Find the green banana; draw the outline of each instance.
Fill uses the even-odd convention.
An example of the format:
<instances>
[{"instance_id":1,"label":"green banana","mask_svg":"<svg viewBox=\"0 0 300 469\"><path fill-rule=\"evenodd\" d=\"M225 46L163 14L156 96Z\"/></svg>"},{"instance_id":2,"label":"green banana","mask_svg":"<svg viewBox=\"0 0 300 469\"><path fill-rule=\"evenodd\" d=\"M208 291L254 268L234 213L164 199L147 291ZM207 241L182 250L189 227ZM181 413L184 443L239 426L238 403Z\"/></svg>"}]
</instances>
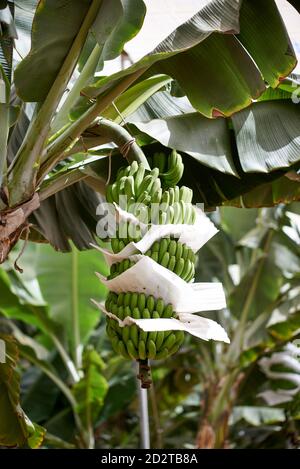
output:
<instances>
[{"instance_id":1,"label":"green banana","mask_svg":"<svg viewBox=\"0 0 300 469\"><path fill-rule=\"evenodd\" d=\"M170 187L172 188L169 188L168 192L169 192L170 199L169 201L169 205L172 206L174 204L175 200L175 193L174 188Z\"/></svg>"},{"instance_id":2,"label":"green banana","mask_svg":"<svg viewBox=\"0 0 300 469\"><path fill-rule=\"evenodd\" d=\"M137 346L138 348L139 332L138 327L134 324L129 327L130 337L130 339L136 348Z\"/></svg>"},{"instance_id":3,"label":"green banana","mask_svg":"<svg viewBox=\"0 0 300 469\"><path fill-rule=\"evenodd\" d=\"M184 268L184 264L185 262L183 258L181 258L177 261L174 271L174 273L178 275L179 276L181 276L181 274Z\"/></svg>"},{"instance_id":4,"label":"green banana","mask_svg":"<svg viewBox=\"0 0 300 469\"><path fill-rule=\"evenodd\" d=\"M155 306L155 301L153 296L151 295L147 297L147 299L146 304L147 308L151 314L154 310Z\"/></svg>"},{"instance_id":5,"label":"green banana","mask_svg":"<svg viewBox=\"0 0 300 469\"><path fill-rule=\"evenodd\" d=\"M167 268L170 258L170 256L168 252L164 252L166 253L164 254L160 263L162 266Z\"/></svg>"},{"instance_id":6,"label":"green banana","mask_svg":"<svg viewBox=\"0 0 300 469\"><path fill-rule=\"evenodd\" d=\"M167 348L163 348L161 351L156 354L156 359L158 360L162 359L167 358L169 354L169 350Z\"/></svg>"},{"instance_id":7,"label":"green banana","mask_svg":"<svg viewBox=\"0 0 300 469\"><path fill-rule=\"evenodd\" d=\"M128 176L125 181L124 187L125 193L125 194L129 200L132 196L134 201L135 199L134 200L135 193L134 180L133 176Z\"/></svg>"},{"instance_id":8,"label":"green banana","mask_svg":"<svg viewBox=\"0 0 300 469\"><path fill-rule=\"evenodd\" d=\"M118 345L118 352L125 358L130 358L130 355L128 353L124 343L122 340L119 340Z\"/></svg>"},{"instance_id":9,"label":"green banana","mask_svg":"<svg viewBox=\"0 0 300 469\"><path fill-rule=\"evenodd\" d=\"M156 349L157 351L160 350L165 337L165 335L164 331L159 331L157 332L156 341Z\"/></svg>"},{"instance_id":10,"label":"green banana","mask_svg":"<svg viewBox=\"0 0 300 469\"><path fill-rule=\"evenodd\" d=\"M130 307L132 311L137 305L138 301L138 294L136 293L133 293L131 294Z\"/></svg>"},{"instance_id":11,"label":"green banana","mask_svg":"<svg viewBox=\"0 0 300 469\"><path fill-rule=\"evenodd\" d=\"M123 304L125 307L129 306L131 298L131 294L132 293L128 292L126 293L125 293L124 297Z\"/></svg>"},{"instance_id":12,"label":"green banana","mask_svg":"<svg viewBox=\"0 0 300 469\"><path fill-rule=\"evenodd\" d=\"M139 342L138 348L139 356L140 359L145 360L146 358L146 350L145 341L140 339Z\"/></svg>"},{"instance_id":13,"label":"green banana","mask_svg":"<svg viewBox=\"0 0 300 469\"><path fill-rule=\"evenodd\" d=\"M145 308L142 313L142 318L145 319L149 319L151 318L151 314L148 308Z\"/></svg>"},{"instance_id":14,"label":"green banana","mask_svg":"<svg viewBox=\"0 0 300 469\"><path fill-rule=\"evenodd\" d=\"M164 238L162 239L161 239L158 253L158 257L159 263L161 263L163 258L165 254L168 250L170 240L168 238Z\"/></svg>"},{"instance_id":15,"label":"green banana","mask_svg":"<svg viewBox=\"0 0 300 469\"><path fill-rule=\"evenodd\" d=\"M173 272L176 264L176 258L175 256L171 256L167 267L169 270Z\"/></svg>"},{"instance_id":16,"label":"green banana","mask_svg":"<svg viewBox=\"0 0 300 469\"><path fill-rule=\"evenodd\" d=\"M139 191L140 186L143 180L145 172L145 167L141 164L140 164L137 171L134 176L134 183L135 193L137 194Z\"/></svg>"},{"instance_id":17,"label":"green banana","mask_svg":"<svg viewBox=\"0 0 300 469\"><path fill-rule=\"evenodd\" d=\"M138 295L138 308L140 312L141 310L141 312L145 309L146 303L146 298L145 294L142 293Z\"/></svg>"},{"instance_id":18,"label":"green banana","mask_svg":"<svg viewBox=\"0 0 300 469\"><path fill-rule=\"evenodd\" d=\"M158 252L153 252L150 257L156 262L158 262L158 258L159 256Z\"/></svg>"},{"instance_id":19,"label":"green banana","mask_svg":"<svg viewBox=\"0 0 300 469\"><path fill-rule=\"evenodd\" d=\"M147 345L147 350L148 354L147 354L149 359L155 359L156 353L156 346L154 341L152 340L148 340Z\"/></svg>"},{"instance_id":20,"label":"green banana","mask_svg":"<svg viewBox=\"0 0 300 469\"><path fill-rule=\"evenodd\" d=\"M139 355L134 343L129 338L126 343L127 351L129 355L132 359L138 359L139 357Z\"/></svg>"},{"instance_id":21,"label":"green banana","mask_svg":"<svg viewBox=\"0 0 300 469\"><path fill-rule=\"evenodd\" d=\"M141 311L139 307L135 307L134 309L133 307L132 313L132 317L135 319L141 319L141 315L140 311Z\"/></svg>"},{"instance_id":22,"label":"green banana","mask_svg":"<svg viewBox=\"0 0 300 469\"><path fill-rule=\"evenodd\" d=\"M130 331L128 326L126 326L122 328L122 338L124 343L128 343L127 342L129 339L130 335Z\"/></svg>"},{"instance_id":23,"label":"green banana","mask_svg":"<svg viewBox=\"0 0 300 469\"><path fill-rule=\"evenodd\" d=\"M168 349L172 348L176 341L176 337L175 333L171 333L165 340L163 344L163 347Z\"/></svg>"},{"instance_id":24,"label":"green banana","mask_svg":"<svg viewBox=\"0 0 300 469\"><path fill-rule=\"evenodd\" d=\"M138 161L133 161L130 166L130 169L128 175L129 177L134 175L138 170L139 166L137 162Z\"/></svg>"},{"instance_id":25,"label":"green banana","mask_svg":"<svg viewBox=\"0 0 300 469\"><path fill-rule=\"evenodd\" d=\"M156 152L158 153L154 153L153 158L153 166L158 168L159 169L159 173L163 173L165 166L166 161L165 154L161 152Z\"/></svg>"},{"instance_id":26,"label":"green banana","mask_svg":"<svg viewBox=\"0 0 300 469\"><path fill-rule=\"evenodd\" d=\"M160 298L158 300L157 298L156 304L156 308L155 308L159 315L161 317L165 307L164 301Z\"/></svg>"},{"instance_id":27,"label":"green banana","mask_svg":"<svg viewBox=\"0 0 300 469\"><path fill-rule=\"evenodd\" d=\"M170 304L168 304L164 309L161 315L165 318L169 318L173 316L173 306Z\"/></svg>"},{"instance_id":28,"label":"green banana","mask_svg":"<svg viewBox=\"0 0 300 469\"><path fill-rule=\"evenodd\" d=\"M175 256L177 247L177 242L174 240L170 240L168 248L169 255L171 256Z\"/></svg>"}]
</instances>

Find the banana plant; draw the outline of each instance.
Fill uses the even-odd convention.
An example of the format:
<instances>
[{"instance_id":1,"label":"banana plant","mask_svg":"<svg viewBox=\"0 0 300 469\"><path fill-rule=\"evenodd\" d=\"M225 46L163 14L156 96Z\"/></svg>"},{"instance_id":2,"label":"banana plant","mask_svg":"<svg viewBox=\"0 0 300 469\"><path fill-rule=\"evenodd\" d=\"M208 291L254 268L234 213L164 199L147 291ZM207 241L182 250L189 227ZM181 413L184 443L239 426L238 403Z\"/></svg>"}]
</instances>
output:
<instances>
[{"instance_id":1,"label":"banana plant","mask_svg":"<svg viewBox=\"0 0 300 469\"><path fill-rule=\"evenodd\" d=\"M23 259L26 274L22 275L16 272L12 263L5 263L5 269L0 270L1 303L0 330L4 333L0 336L5 346L7 358L0 367L1 406L0 446L38 447L42 446L70 448L76 447L93 448L95 443L94 426L102 409L108 388L108 383L105 377L105 365L91 338L99 322L99 315L89 303L88 297L100 294L104 297L105 291L92 276L94 269L106 272L105 265L100 255L96 259L91 251L79 253L74 247L72 252L63 256L58 253L53 254L49 245L38 246L31 244ZM55 426L55 414L58 427L68 420L68 433L60 432ZM20 395L20 374L26 390Z\"/></svg>"},{"instance_id":2,"label":"banana plant","mask_svg":"<svg viewBox=\"0 0 300 469\"><path fill-rule=\"evenodd\" d=\"M147 164L147 159L153 152L168 146L184 152L187 186L196 186L194 201L203 201L209 206L226 203L246 192L281 179L298 161L298 110L286 102L286 123L277 148L274 144L280 108L274 114L272 132L265 135L260 148L270 145L271 155L267 161L263 152L255 158L253 150L254 142L259 140L255 122L266 114L265 103L259 103L258 117L245 109L270 89L275 89L296 65L296 58L279 12L273 0L263 2L244 0L214 0L200 5L198 11L175 30L151 52L127 68L106 77L100 76L104 61L120 56L126 42L137 34L143 24L146 8L142 0L126 1L87 0L83 2L35 1L22 2L16 1L1 2L1 130L2 134L0 158L1 210L0 258L2 263L20 238L49 242L58 250L69 251L71 239L79 249L89 248L95 235L96 209L104 193L108 174L115 176L124 154L129 161L137 160ZM183 119L190 129L194 139L180 139L182 130L174 131L178 138L160 137L142 125L124 126L124 119L142 111L142 103L151 114L151 103L166 104L167 114L176 114L178 107L174 93L183 96L184 107L192 112L192 121ZM32 21L30 52L21 60L15 47L17 33L24 42L29 36ZM230 147L232 132L227 120L232 116L238 153ZM244 133L251 141L251 147L244 147ZM149 125L165 127L166 123L155 120ZM276 159L275 150L281 154ZM204 135L198 141L196 135Z\"/></svg>"},{"instance_id":3,"label":"banana plant","mask_svg":"<svg viewBox=\"0 0 300 469\"><path fill-rule=\"evenodd\" d=\"M223 209L220 221L223 228L223 237L211 242L207 247L200 251L198 263L198 274L203 281L212 277L221 278L227 291L228 305L228 315L224 314L221 321L231 337L231 344L227 347L212 347L209 354L207 350L201 350L201 377L206 385L202 385L203 399L202 415L197 437L198 447L234 447L234 442L230 439L234 431L234 425L241 420L251 422L251 414L254 420L254 426L263 425L263 420L257 419L260 412L272 424L272 416L265 412L266 402L262 398L267 397L272 373L268 365L273 362L269 356L273 353L275 357L285 344L296 341L299 334L299 215L288 207L281 206L276 209L263 209L252 211L242 211L237 222L236 209ZM274 416L285 422L284 412L276 406ZM287 375L282 373L282 383ZM264 370L267 376L262 378Z\"/></svg>"}]
</instances>

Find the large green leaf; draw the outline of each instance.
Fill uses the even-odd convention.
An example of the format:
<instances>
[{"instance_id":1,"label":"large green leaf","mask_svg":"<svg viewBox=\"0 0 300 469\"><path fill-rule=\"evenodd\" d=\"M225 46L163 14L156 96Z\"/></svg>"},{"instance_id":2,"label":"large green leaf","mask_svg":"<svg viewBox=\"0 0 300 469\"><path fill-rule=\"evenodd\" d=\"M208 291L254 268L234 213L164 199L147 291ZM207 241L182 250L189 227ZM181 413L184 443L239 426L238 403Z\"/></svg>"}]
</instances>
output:
<instances>
[{"instance_id":1,"label":"large green leaf","mask_svg":"<svg viewBox=\"0 0 300 469\"><path fill-rule=\"evenodd\" d=\"M228 303L231 313L238 318L242 315L243 310L247 308L247 315L248 319L253 319L260 315L277 299L283 282L281 272L266 256L260 257L255 263L247 272L236 287L232 291L228 299Z\"/></svg>"},{"instance_id":2,"label":"large green leaf","mask_svg":"<svg viewBox=\"0 0 300 469\"><path fill-rule=\"evenodd\" d=\"M91 0L76 1L76 8L73 1L57 0L43 0L38 3L33 22L33 29L31 49L29 54L19 65L15 71L14 79L18 94L23 100L35 102L44 100L50 89L79 30L91 3Z\"/></svg>"},{"instance_id":3,"label":"large green leaf","mask_svg":"<svg viewBox=\"0 0 300 469\"><path fill-rule=\"evenodd\" d=\"M174 55L152 67L151 71L161 72L169 75L176 79L180 86L184 90L192 105L205 116L209 118L221 115L229 115L251 104L252 100L258 98L265 88L259 71L251 57L241 45L235 36L226 34L213 34L204 41L184 52Z\"/></svg>"},{"instance_id":4,"label":"large green leaf","mask_svg":"<svg viewBox=\"0 0 300 469\"><path fill-rule=\"evenodd\" d=\"M283 168L287 168L300 160L300 116L299 107L290 100L277 100L255 103L247 108L236 113L231 117L238 152L239 164L244 172L266 173ZM229 129L230 121L221 118L210 120L196 113L192 113L156 119L152 119L147 122L133 122L138 129L160 142L165 146L179 150L191 155L201 163L219 171L238 176L234 163L234 148ZM163 106L158 104L154 112L164 112Z\"/></svg>"},{"instance_id":5,"label":"large green leaf","mask_svg":"<svg viewBox=\"0 0 300 469\"><path fill-rule=\"evenodd\" d=\"M50 331L56 335L59 331L57 325L50 319L47 306L41 296L38 283L32 270L32 265L28 264L24 260L24 267L26 270L26 279L18 274L13 267L6 265L6 271L0 268L0 277L1 299L0 310L2 314L8 318L20 320L31 326L35 326L42 331L50 333Z\"/></svg>"},{"instance_id":6,"label":"large green leaf","mask_svg":"<svg viewBox=\"0 0 300 469\"><path fill-rule=\"evenodd\" d=\"M190 155L201 163L228 174L237 175L232 156L230 135L226 119L216 119L210 120L198 113L191 113L174 116L163 119L154 119L147 122L133 122L138 129L154 138L164 146L182 151Z\"/></svg>"},{"instance_id":7,"label":"large green leaf","mask_svg":"<svg viewBox=\"0 0 300 469\"><path fill-rule=\"evenodd\" d=\"M20 403L20 377L16 369L18 358L18 349L16 343L12 337L0 335L1 340L5 342L6 354L6 362L0 364L0 410L1 414L0 427L0 445L5 446L22 446L26 443L33 448L39 447L43 442L45 431L42 427L32 423L25 414L22 409Z\"/></svg>"},{"instance_id":8,"label":"large green leaf","mask_svg":"<svg viewBox=\"0 0 300 469\"><path fill-rule=\"evenodd\" d=\"M147 100L154 94L170 82L171 78L165 75L155 75L132 86L117 98L115 99L114 103L104 110L102 114L103 117L113 120L118 123L122 123L125 118L133 113ZM82 97L77 102L70 112L70 119L75 120L81 116L83 112L87 110L90 104Z\"/></svg>"},{"instance_id":9,"label":"large green leaf","mask_svg":"<svg viewBox=\"0 0 300 469\"><path fill-rule=\"evenodd\" d=\"M56 249L60 251L67 252L71 250L70 239L78 249L88 249L91 242L95 242L95 232L98 219L96 214L96 210L102 199L98 194L83 182L79 182L43 201L39 209L35 211L31 218L31 222L33 222L33 229L39 233ZM107 175L107 167L105 164L105 170ZM75 224L76 230L73 229Z\"/></svg>"},{"instance_id":10,"label":"large green leaf","mask_svg":"<svg viewBox=\"0 0 300 469\"><path fill-rule=\"evenodd\" d=\"M278 71L276 67L278 63L283 64L286 76L296 66L296 60L292 52L286 55L286 48L279 53L275 51L276 59L274 59L274 50L270 50L271 37L268 31L261 28L257 41L253 40L249 45L250 51L243 47L239 40L239 36L215 34L221 32L237 32L238 3L212 1L201 9L193 18L178 28L151 53L132 66L109 77L100 79L95 83L84 89L84 93L91 97L99 96L112 87L130 75L135 79L134 74L138 75L149 68L146 75L163 72L177 79L181 87L195 107L202 113L208 117L224 114L229 115L251 103L252 99L258 97L266 88L260 72L255 63L260 61L261 57L271 53L270 64L266 68L267 81L272 70L272 77L277 74L281 76L282 68ZM276 30L283 43L289 44L289 40L278 11L272 1L273 10L271 18L272 29ZM241 10L243 28L247 37L252 22L252 18L249 12L250 6ZM269 9L261 8L260 15L260 21L269 21ZM247 4L251 5L251 1L245 0ZM243 39L243 30L240 37Z\"/></svg>"},{"instance_id":11,"label":"large green leaf","mask_svg":"<svg viewBox=\"0 0 300 469\"><path fill-rule=\"evenodd\" d=\"M45 299L50 306L49 313L52 319L59 324L69 340L72 346L74 346L74 335L77 331L73 329L78 327L79 339L81 344L85 341L93 329L99 321L99 312L91 305L91 298L104 298L106 290L96 277L95 272L107 273L107 267L100 253L95 254L94 250L79 252L73 247L72 252L62 255L54 251L52 247L45 245L34 246L34 248L28 255L27 262L31 262L35 265L35 269L41 290Z\"/></svg>"},{"instance_id":12,"label":"large green leaf","mask_svg":"<svg viewBox=\"0 0 300 469\"><path fill-rule=\"evenodd\" d=\"M287 320L281 321L267 327L266 332L266 339L258 345L257 345L246 350L241 354L240 358L240 362L243 367L247 367L250 364L258 360L265 352L269 352L276 347L278 347L299 336L300 320L300 315L299 311L297 311L290 315Z\"/></svg>"},{"instance_id":13,"label":"large green leaf","mask_svg":"<svg viewBox=\"0 0 300 469\"><path fill-rule=\"evenodd\" d=\"M165 118L173 116L176 116L187 113L193 113L194 109L191 105L186 97L178 98L173 96L167 91L161 91L150 97L142 104L139 107L127 120L129 122L148 122L153 119L161 118Z\"/></svg>"},{"instance_id":14,"label":"large green leaf","mask_svg":"<svg viewBox=\"0 0 300 469\"><path fill-rule=\"evenodd\" d=\"M85 94L94 97L102 93L113 84L114 85L121 79L126 76L139 70L150 67L155 62L165 59L170 56L188 49L199 43L205 39L211 34L216 31L221 32L238 31L238 21L240 1L226 0L228 1L213 0L202 7L201 10L186 22L181 25L149 54L131 67L106 78L101 79L84 90Z\"/></svg>"},{"instance_id":15,"label":"large green leaf","mask_svg":"<svg viewBox=\"0 0 300 469\"><path fill-rule=\"evenodd\" d=\"M296 64L293 47L289 39L276 4L273 0L265 0L262 2L259 0L247 0L242 3L240 15L240 30L239 39L253 58L261 71L263 76L270 86L275 87L280 83L281 79L290 73L292 63Z\"/></svg>"},{"instance_id":16,"label":"large green leaf","mask_svg":"<svg viewBox=\"0 0 300 469\"><path fill-rule=\"evenodd\" d=\"M95 73L102 70L105 60L111 60L118 56L122 51L125 43L136 35L142 25L145 13L145 6L143 0L116 0L112 2L108 0L102 0L100 8L82 52L78 63L80 74L71 86L71 89L66 98L52 124L52 131L54 134L67 124L69 112L74 106L78 114L78 110L82 112L90 105L84 98L80 97L80 92L82 88L90 83ZM84 105L82 108L82 101Z\"/></svg>"},{"instance_id":17,"label":"large green leaf","mask_svg":"<svg viewBox=\"0 0 300 469\"><path fill-rule=\"evenodd\" d=\"M146 12L146 8L143 0L116 0L112 2L109 0L103 0L99 12L92 28L95 34L95 38L100 46L103 50L101 57L102 61L115 59L118 55L120 55L126 42L133 38L138 32L142 26Z\"/></svg>"},{"instance_id":18,"label":"large green leaf","mask_svg":"<svg viewBox=\"0 0 300 469\"><path fill-rule=\"evenodd\" d=\"M231 424L235 424L241 420L243 420L250 424L254 426L261 426L263 423L268 425L286 421L285 420L285 416L284 409L263 407L245 406L236 406L233 410L231 417Z\"/></svg>"},{"instance_id":19,"label":"large green leaf","mask_svg":"<svg viewBox=\"0 0 300 469\"><path fill-rule=\"evenodd\" d=\"M294 201L299 201L300 197L300 182L296 172L292 172L284 175L273 181L262 184L260 184L250 191L240 195L239 197L224 202L223 205L227 205L237 207L249 208L254 207L270 207L282 203L290 203Z\"/></svg>"},{"instance_id":20,"label":"large green leaf","mask_svg":"<svg viewBox=\"0 0 300 469\"><path fill-rule=\"evenodd\" d=\"M73 387L73 392L77 402L77 411L81 418L85 426L92 426L97 419L100 412L103 406L105 397L108 389L108 384L102 373L104 367L104 363L98 354L95 349L87 349L84 354L83 359L84 377Z\"/></svg>"},{"instance_id":21,"label":"large green leaf","mask_svg":"<svg viewBox=\"0 0 300 469\"><path fill-rule=\"evenodd\" d=\"M289 167L300 160L300 110L298 105L293 104L291 100L277 100L275 101L255 103L250 107L239 112L232 116L232 122L235 133L241 166L245 172L269 172L279 168Z\"/></svg>"}]
</instances>

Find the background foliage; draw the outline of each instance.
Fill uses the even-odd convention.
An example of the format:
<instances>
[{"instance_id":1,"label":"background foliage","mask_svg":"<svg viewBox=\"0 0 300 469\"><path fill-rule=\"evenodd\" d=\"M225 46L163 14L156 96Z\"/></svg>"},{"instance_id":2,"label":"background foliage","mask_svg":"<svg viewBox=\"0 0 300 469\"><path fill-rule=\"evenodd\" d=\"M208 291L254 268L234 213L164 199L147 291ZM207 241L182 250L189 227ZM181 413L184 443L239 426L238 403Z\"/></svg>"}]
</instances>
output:
<instances>
[{"instance_id":1,"label":"background foliage","mask_svg":"<svg viewBox=\"0 0 300 469\"><path fill-rule=\"evenodd\" d=\"M0 446L65 448L122 447L134 448L139 445L139 421L135 374L132 364L114 355L106 338L104 321L90 303L90 298L104 299L106 292L94 275L95 270L103 274L108 271L100 255L88 250L95 238L96 208L103 199L109 169L113 177L123 161L124 144L135 138L127 156L130 161L144 153L150 162L154 151L170 152L174 147L183 155L185 170L182 183L194 189L194 202L202 202L221 232L198 253L197 280L223 282L229 307L216 315L230 335L232 344L207 344L187 337L184 347L174 358L153 364L154 385L149 394L152 447L186 447L299 447L299 370L295 363L291 369L290 343L296 344L300 331L299 289L300 265L299 179L300 131L299 107L294 100L300 77L292 73L297 61L293 48L274 0L213 0L201 3L199 10L144 57L110 76L103 76L103 61L119 57L125 45L142 27L146 11L143 0L93 0L75 1L48 0L0 1L0 261L0 339L6 343L6 362L0 366ZM261 359L273 359L278 351L284 360L269 372L264 371ZM18 257L26 231L31 241L19 262ZM286 389L296 391L288 401L278 399ZM15 269L17 259L24 271L22 275ZM262 399L271 390L272 402ZM19 222L20 210L27 215Z\"/></svg>"},{"instance_id":2,"label":"background foliage","mask_svg":"<svg viewBox=\"0 0 300 469\"><path fill-rule=\"evenodd\" d=\"M259 364L260 358L282 349L285 344L299 338L300 323L299 300L299 251L300 219L299 208L295 205L270 209L242 209L226 208L211 214L221 231L199 252L197 267L197 281L223 281L228 299L228 309L219 313L216 319L222 323L231 337L231 345L208 343L186 337L184 347L173 357L166 361L153 363L154 386L149 395L152 446L166 448L203 446L228 447L297 447L299 442L299 404L296 397L291 403L269 406L258 394L273 386L271 380L263 374ZM13 365L21 374L21 395L22 407L30 419L47 430L43 444L50 447L67 447L93 445L93 437L98 448L112 447L133 448L139 446L139 419L135 372L131 362L115 355L105 334L105 321L99 317L88 299L93 296L97 298L105 293L94 276L95 269L104 273L106 268L100 254L80 253L73 248L72 253L64 255L53 253L52 249L44 245L30 245L22 259L25 275L16 274L9 262L1 270L1 331L13 334L20 350L20 360ZM76 385L67 357L83 360L84 375ZM68 322L77 315L79 338L74 337ZM67 383L71 391L64 389Z\"/></svg>"}]
</instances>

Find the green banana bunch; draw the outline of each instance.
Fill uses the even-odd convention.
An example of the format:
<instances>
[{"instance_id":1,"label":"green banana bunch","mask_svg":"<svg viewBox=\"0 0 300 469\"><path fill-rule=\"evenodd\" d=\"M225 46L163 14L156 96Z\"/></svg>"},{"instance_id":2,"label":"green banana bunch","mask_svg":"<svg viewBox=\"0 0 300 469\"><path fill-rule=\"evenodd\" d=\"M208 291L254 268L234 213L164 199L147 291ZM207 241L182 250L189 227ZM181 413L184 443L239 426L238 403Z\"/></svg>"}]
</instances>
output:
<instances>
[{"instance_id":1,"label":"green banana bunch","mask_svg":"<svg viewBox=\"0 0 300 469\"><path fill-rule=\"evenodd\" d=\"M191 281L194 277L195 271L195 253L187 246L182 244L174 239L168 238L164 238L159 241L154 242L150 249L144 254L154 260L154 261L167 268L178 275L187 282ZM111 279L122 273L134 265L134 262L127 259L125 259L120 262L112 264L109 279Z\"/></svg>"},{"instance_id":2,"label":"green banana bunch","mask_svg":"<svg viewBox=\"0 0 300 469\"><path fill-rule=\"evenodd\" d=\"M167 171L160 174L160 178L162 179L164 187L174 187L179 182L182 177L184 169L184 165L183 164L181 155L176 152L176 150L173 150L169 159L168 163L168 167Z\"/></svg>"},{"instance_id":3,"label":"green banana bunch","mask_svg":"<svg viewBox=\"0 0 300 469\"><path fill-rule=\"evenodd\" d=\"M181 345L184 339L184 335L183 331L165 331L145 332L141 330L135 325L120 327L115 320L108 318L106 328L108 336L116 353L120 353L124 358L131 359L160 359L165 358L177 352ZM145 294L131 293L123 293L117 294L110 292L105 305L107 310L115 315L122 320L128 316L132 317L136 319L164 318L177 317L173 310L172 305L165 305L161 299L155 300L153 296L146 297Z\"/></svg>"},{"instance_id":4,"label":"green banana bunch","mask_svg":"<svg viewBox=\"0 0 300 469\"><path fill-rule=\"evenodd\" d=\"M122 208L133 214L144 223L167 224L194 224L196 215L192 202L193 193L190 188L183 186L179 188L176 184L182 176L184 170L181 156L174 149L168 159L163 153L154 154L153 159L154 169L148 170L136 162L125 168L120 168L115 181L107 187L107 201L119 203L119 195L125 195L127 199L127 206ZM110 339L114 350L126 358L139 360L154 359L163 359L177 352L183 341L184 335L182 331L150 332L144 332L135 325L120 327L115 319L107 318L107 333ZM106 303L106 310L123 320L127 315L136 319L145 318L165 318L176 317L172 305L165 305L162 300L136 293L123 293L117 294L110 291ZM185 281L190 282L195 276L195 254L188 246L184 245L172 236L156 241L145 254L161 265L178 275ZM114 253L120 252L129 242L141 240L141 235L121 237L120 226L115 239L111 239L111 246ZM133 266L133 262L127 258L117 263L112 264L109 279L113 279Z\"/></svg>"}]
</instances>

